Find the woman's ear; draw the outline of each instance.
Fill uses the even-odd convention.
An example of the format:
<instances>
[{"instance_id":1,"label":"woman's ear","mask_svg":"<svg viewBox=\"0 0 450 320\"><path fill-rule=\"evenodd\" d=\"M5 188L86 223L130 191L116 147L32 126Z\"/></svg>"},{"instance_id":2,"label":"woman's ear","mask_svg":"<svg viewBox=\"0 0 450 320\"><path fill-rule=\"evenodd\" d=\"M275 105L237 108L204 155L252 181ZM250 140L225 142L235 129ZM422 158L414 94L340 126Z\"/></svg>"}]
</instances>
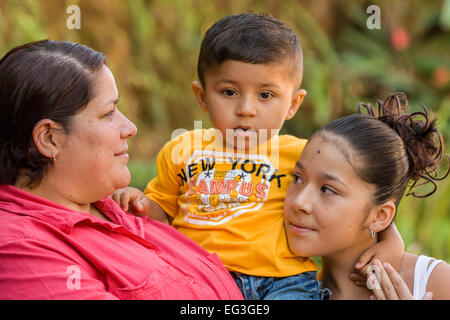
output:
<instances>
[{"instance_id":1,"label":"woman's ear","mask_svg":"<svg viewBox=\"0 0 450 320\"><path fill-rule=\"evenodd\" d=\"M293 118L298 110L303 100L307 93L306 90L302 89L298 89L295 93L291 101L291 105L288 111L286 118L286 120L289 120Z\"/></svg>"},{"instance_id":2,"label":"woman's ear","mask_svg":"<svg viewBox=\"0 0 450 320\"><path fill-rule=\"evenodd\" d=\"M205 91L203 85L198 81L193 81L192 83L192 87L195 97L196 97L201 109L205 112L208 112L208 110L206 106L205 97Z\"/></svg>"},{"instance_id":3,"label":"woman's ear","mask_svg":"<svg viewBox=\"0 0 450 320\"><path fill-rule=\"evenodd\" d=\"M51 159L55 159L58 155L60 151L61 141L60 142L61 130L61 126L52 120L48 119L43 119L36 124L33 130L32 135L33 140L36 147L41 154L46 157Z\"/></svg>"},{"instance_id":4,"label":"woman's ear","mask_svg":"<svg viewBox=\"0 0 450 320\"><path fill-rule=\"evenodd\" d=\"M386 229L391 223L395 216L396 211L396 207L393 201L387 201L386 202L373 208L373 211L371 215L371 220L369 228L377 233L382 231Z\"/></svg>"}]
</instances>

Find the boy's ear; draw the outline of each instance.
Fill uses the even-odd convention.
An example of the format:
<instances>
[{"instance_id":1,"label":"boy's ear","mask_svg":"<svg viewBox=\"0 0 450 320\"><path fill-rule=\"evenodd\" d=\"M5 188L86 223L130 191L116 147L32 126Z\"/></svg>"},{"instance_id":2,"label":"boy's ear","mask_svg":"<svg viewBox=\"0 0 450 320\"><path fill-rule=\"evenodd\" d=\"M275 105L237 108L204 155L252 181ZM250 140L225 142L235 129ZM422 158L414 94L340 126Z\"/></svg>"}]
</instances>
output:
<instances>
[{"instance_id":1,"label":"boy's ear","mask_svg":"<svg viewBox=\"0 0 450 320\"><path fill-rule=\"evenodd\" d=\"M286 120L289 120L293 118L298 110L303 100L307 93L306 90L302 89L298 89L293 96L292 100L291 101L291 105L288 111L286 118Z\"/></svg>"},{"instance_id":2,"label":"boy's ear","mask_svg":"<svg viewBox=\"0 0 450 320\"><path fill-rule=\"evenodd\" d=\"M388 201L374 208L371 214L371 220L369 228L377 233L382 231L386 229L391 223L394 218L396 211L396 206L392 201Z\"/></svg>"},{"instance_id":3,"label":"boy's ear","mask_svg":"<svg viewBox=\"0 0 450 320\"><path fill-rule=\"evenodd\" d=\"M198 81L193 81L192 83L192 87L195 97L196 97L201 109L205 112L209 112L208 111L206 107L205 96L205 91L202 84Z\"/></svg>"}]
</instances>

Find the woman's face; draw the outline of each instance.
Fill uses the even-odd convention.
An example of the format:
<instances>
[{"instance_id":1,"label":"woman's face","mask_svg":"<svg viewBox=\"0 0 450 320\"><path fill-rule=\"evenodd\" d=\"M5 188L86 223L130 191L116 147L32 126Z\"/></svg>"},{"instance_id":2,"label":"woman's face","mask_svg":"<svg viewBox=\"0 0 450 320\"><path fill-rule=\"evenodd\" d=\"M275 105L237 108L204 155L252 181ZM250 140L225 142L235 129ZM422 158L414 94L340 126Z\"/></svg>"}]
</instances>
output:
<instances>
[{"instance_id":1,"label":"woman's face","mask_svg":"<svg viewBox=\"0 0 450 320\"><path fill-rule=\"evenodd\" d=\"M95 96L82 111L73 117L70 132L64 136L64 141L54 163L54 172L57 177L66 181L63 192L74 201L79 203L94 202L112 193L115 189L127 186L130 181L130 173L127 167L128 157L128 150L127 139L135 135L137 131L135 125L124 116L117 108L118 92L114 78L109 68L104 65L95 79Z\"/></svg>"},{"instance_id":2,"label":"woman's face","mask_svg":"<svg viewBox=\"0 0 450 320\"><path fill-rule=\"evenodd\" d=\"M331 142L318 135L312 138L305 147L293 171L294 179L287 192L285 203L285 226L289 244L292 251L300 256L325 256L340 252L358 243L369 239L369 228L366 219L371 197L374 187L363 182L355 173L348 160L336 146L336 141L343 147L348 149L347 143L341 139Z\"/></svg>"}]
</instances>

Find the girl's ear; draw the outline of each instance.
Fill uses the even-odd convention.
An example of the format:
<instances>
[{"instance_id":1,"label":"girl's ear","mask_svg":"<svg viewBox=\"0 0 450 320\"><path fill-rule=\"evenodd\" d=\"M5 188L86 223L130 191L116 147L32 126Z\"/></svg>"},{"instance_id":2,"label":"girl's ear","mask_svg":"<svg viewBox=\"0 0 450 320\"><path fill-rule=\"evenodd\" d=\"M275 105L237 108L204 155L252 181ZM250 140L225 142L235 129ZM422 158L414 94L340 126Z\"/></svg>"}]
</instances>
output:
<instances>
[{"instance_id":1,"label":"girl's ear","mask_svg":"<svg viewBox=\"0 0 450 320\"><path fill-rule=\"evenodd\" d=\"M291 101L291 105L288 111L286 118L286 120L289 120L293 118L298 110L303 100L307 93L306 90L302 89L300 89L296 91Z\"/></svg>"},{"instance_id":2,"label":"girl's ear","mask_svg":"<svg viewBox=\"0 0 450 320\"><path fill-rule=\"evenodd\" d=\"M206 106L205 97L205 91L202 84L198 81L193 81L192 83L192 87L195 97L196 97L201 109L205 112L208 112L208 110Z\"/></svg>"},{"instance_id":3,"label":"girl's ear","mask_svg":"<svg viewBox=\"0 0 450 320\"><path fill-rule=\"evenodd\" d=\"M382 231L386 229L391 223L395 216L396 208L395 204L391 200L377 206L372 209L373 211L370 216L371 216L371 220L369 228L377 233Z\"/></svg>"}]
</instances>

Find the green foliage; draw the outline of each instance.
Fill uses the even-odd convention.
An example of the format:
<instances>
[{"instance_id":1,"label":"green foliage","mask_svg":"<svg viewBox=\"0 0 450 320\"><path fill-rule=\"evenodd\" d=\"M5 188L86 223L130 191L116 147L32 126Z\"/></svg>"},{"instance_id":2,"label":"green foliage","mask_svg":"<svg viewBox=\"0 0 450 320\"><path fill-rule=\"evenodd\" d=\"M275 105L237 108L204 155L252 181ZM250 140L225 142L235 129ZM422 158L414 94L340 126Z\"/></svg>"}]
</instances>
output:
<instances>
[{"instance_id":1,"label":"green foliage","mask_svg":"<svg viewBox=\"0 0 450 320\"><path fill-rule=\"evenodd\" d=\"M207 115L201 112L191 90L191 81L196 79L196 62L203 33L216 21L225 15L248 11L268 13L284 21L299 34L304 52L304 74L302 86L308 94L296 117L286 123L282 132L307 138L319 127L332 119L355 112L359 100L375 104L377 99L385 97L389 92L404 91L409 98L411 106L416 109L422 104L439 117L439 127L446 143L450 142L450 0L440 1L362 1L234 0L230 1L172 0L143 0L123 1L119 0L73 1L48 0L36 1L5 0L0 2L0 55L4 55L10 48L28 41L48 38L81 42L105 53L115 76L121 96L120 109L139 127L139 133L130 142L132 185L143 189L148 181L156 175L155 159L158 151L176 128L192 129L194 120L203 120L203 128L210 124ZM448 231L450 227L450 178L438 184L438 191L429 199L404 198L395 221L409 250L450 260L450 239ZM66 6L77 3L81 9L81 30L66 29ZM369 30L366 26L366 9L369 4L377 4L381 9L381 30Z\"/></svg>"}]
</instances>

